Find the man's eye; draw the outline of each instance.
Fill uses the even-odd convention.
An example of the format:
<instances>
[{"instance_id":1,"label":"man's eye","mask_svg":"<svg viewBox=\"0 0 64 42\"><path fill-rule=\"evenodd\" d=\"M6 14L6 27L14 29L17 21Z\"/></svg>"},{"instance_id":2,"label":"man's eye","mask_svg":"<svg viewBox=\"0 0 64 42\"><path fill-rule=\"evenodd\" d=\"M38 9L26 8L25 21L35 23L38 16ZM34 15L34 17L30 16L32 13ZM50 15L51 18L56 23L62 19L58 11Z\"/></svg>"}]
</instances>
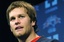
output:
<instances>
[{"instance_id":1,"label":"man's eye","mask_svg":"<svg viewBox=\"0 0 64 42\"><path fill-rule=\"evenodd\" d=\"M15 17L12 17L10 20L10 21L15 20Z\"/></svg>"},{"instance_id":2,"label":"man's eye","mask_svg":"<svg viewBox=\"0 0 64 42\"><path fill-rule=\"evenodd\" d=\"M19 16L20 18L24 18L26 16Z\"/></svg>"}]
</instances>

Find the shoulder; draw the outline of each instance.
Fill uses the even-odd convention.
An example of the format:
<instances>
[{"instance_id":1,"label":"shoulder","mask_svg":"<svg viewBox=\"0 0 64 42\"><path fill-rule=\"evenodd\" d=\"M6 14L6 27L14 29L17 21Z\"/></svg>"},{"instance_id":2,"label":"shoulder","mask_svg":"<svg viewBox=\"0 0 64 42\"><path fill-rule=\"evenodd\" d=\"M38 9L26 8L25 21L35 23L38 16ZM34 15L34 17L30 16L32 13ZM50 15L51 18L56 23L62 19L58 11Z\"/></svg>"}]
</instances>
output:
<instances>
[{"instance_id":1,"label":"shoulder","mask_svg":"<svg viewBox=\"0 0 64 42\"><path fill-rule=\"evenodd\" d=\"M39 42L60 42L58 40L54 39L49 39L42 36L41 38L36 41Z\"/></svg>"}]
</instances>

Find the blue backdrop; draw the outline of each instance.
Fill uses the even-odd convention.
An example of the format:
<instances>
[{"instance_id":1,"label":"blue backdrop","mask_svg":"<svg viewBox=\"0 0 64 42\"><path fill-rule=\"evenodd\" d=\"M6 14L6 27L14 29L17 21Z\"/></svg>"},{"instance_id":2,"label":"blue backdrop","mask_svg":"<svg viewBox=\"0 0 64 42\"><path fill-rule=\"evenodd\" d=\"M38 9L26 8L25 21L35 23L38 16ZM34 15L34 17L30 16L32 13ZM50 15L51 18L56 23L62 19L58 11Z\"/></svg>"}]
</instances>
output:
<instances>
[{"instance_id":1,"label":"blue backdrop","mask_svg":"<svg viewBox=\"0 0 64 42\"><path fill-rule=\"evenodd\" d=\"M48 38L51 39L56 39L60 41L60 42L64 42L64 18L63 20L64 16L64 0L46 0L46 1L35 6L34 6L36 10L37 14L37 22L39 30L37 33L39 35L43 35Z\"/></svg>"}]
</instances>

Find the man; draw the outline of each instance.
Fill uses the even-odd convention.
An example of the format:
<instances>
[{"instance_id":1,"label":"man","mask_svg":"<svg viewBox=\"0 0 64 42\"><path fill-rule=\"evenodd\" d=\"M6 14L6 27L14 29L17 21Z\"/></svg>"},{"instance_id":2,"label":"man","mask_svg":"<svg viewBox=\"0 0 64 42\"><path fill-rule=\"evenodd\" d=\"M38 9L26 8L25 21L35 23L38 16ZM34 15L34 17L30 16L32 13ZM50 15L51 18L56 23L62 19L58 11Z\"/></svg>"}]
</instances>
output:
<instances>
[{"instance_id":1,"label":"man","mask_svg":"<svg viewBox=\"0 0 64 42\"><path fill-rule=\"evenodd\" d=\"M14 1L16 2L12 2L8 8L6 12L7 19L10 26L10 29L11 31L17 39L18 41L19 42L50 42L53 41L46 38L40 36L36 34L37 28L37 26L36 21L37 23L36 18L36 13L34 7L30 4L26 2L22 1ZM54 40L54 42L56 41L58 40Z\"/></svg>"}]
</instances>

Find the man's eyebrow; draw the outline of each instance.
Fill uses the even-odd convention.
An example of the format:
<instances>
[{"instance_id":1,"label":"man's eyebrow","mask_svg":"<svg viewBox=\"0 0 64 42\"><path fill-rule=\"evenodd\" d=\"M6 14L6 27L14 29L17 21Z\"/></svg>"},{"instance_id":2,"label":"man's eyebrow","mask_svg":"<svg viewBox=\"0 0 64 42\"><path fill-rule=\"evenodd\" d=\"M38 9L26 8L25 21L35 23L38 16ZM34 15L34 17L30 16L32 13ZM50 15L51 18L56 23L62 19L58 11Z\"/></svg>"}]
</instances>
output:
<instances>
[{"instance_id":1,"label":"man's eyebrow","mask_svg":"<svg viewBox=\"0 0 64 42\"><path fill-rule=\"evenodd\" d=\"M14 18L16 17L12 16L10 17L9 18L9 19Z\"/></svg>"},{"instance_id":2,"label":"man's eyebrow","mask_svg":"<svg viewBox=\"0 0 64 42\"><path fill-rule=\"evenodd\" d=\"M20 13L19 15L25 15L25 13L23 14Z\"/></svg>"}]
</instances>

